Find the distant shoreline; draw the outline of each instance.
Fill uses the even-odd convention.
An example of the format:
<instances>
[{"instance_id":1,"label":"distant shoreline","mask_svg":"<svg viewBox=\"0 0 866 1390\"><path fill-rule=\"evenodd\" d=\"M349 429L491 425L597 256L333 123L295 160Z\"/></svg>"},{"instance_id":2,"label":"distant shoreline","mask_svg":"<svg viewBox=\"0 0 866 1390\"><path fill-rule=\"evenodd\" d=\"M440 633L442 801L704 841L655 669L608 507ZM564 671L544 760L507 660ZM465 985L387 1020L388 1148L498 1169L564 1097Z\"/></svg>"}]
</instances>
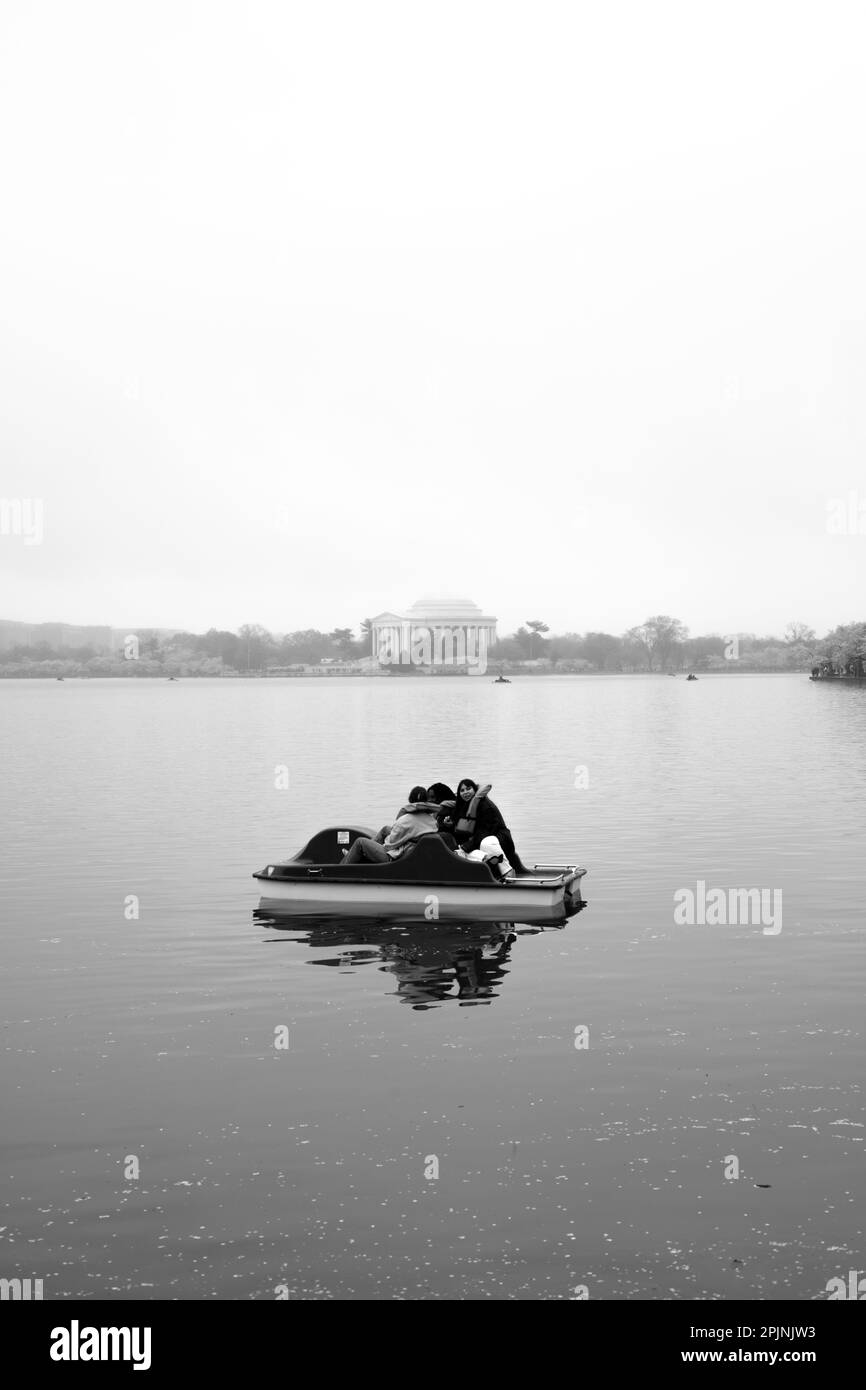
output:
<instances>
[{"instance_id":1,"label":"distant shoreline","mask_svg":"<svg viewBox=\"0 0 866 1390\"><path fill-rule=\"evenodd\" d=\"M86 674L73 672L47 673L22 672L8 673L0 670L0 680L14 681L27 680L54 682L103 680L107 679L175 682L205 680L252 680L313 681L351 679L378 681L406 678L415 680L434 679L467 679L477 683L497 682L498 672L490 669L482 675L471 675L467 672L436 672L404 670L378 673L355 671L300 672L295 674L248 671L204 672L106 672ZM689 672L627 671L518 671L507 671L507 682L569 677L588 678L600 676L628 678L676 678L684 681ZM797 676L809 675L810 668L785 669L761 667L733 667L708 670L696 669L696 677L760 675Z\"/></svg>"}]
</instances>

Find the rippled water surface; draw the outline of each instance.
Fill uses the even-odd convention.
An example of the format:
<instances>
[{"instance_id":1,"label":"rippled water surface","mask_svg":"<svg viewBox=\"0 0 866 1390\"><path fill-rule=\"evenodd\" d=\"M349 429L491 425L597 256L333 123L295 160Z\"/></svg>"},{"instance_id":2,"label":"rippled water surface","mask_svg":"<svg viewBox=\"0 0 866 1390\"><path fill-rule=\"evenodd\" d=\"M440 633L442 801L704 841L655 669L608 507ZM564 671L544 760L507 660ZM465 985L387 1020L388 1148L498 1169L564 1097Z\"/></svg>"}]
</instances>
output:
<instances>
[{"instance_id":1,"label":"rippled water surface","mask_svg":"<svg viewBox=\"0 0 866 1390\"><path fill-rule=\"evenodd\" d=\"M2 1166L0 1276L43 1277L45 1298L559 1299L585 1286L591 1298L823 1298L827 1280L864 1266L864 864L866 856L866 689L816 686L802 676L720 676L693 683L661 677L517 678L510 686L460 679L0 682L2 778ZM348 921L307 932L255 922L253 870L291 852L324 824L390 820L413 783L489 777L523 858L585 863L587 908L561 929L378 928ZM701 880L709 887L781 889L783 927L676 925L673 894ZM279 765L288 768L289 790L274 786Z\"/></svg>"}]
</instances>

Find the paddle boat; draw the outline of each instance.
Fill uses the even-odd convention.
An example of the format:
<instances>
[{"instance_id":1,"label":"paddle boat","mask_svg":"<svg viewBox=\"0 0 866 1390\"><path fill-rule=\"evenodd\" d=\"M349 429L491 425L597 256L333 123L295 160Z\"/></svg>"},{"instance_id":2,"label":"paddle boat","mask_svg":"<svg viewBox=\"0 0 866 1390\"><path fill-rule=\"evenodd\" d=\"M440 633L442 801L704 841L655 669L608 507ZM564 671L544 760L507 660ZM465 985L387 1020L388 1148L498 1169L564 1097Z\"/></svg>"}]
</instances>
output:
<instances>
[{"instance_id":1,"label":"paddle boat","mask_svg":"<svg viewBox=\"0 0 866 1390\"><path fill-rule=\"evenodd\" d=\"M390 863L359 862L345 866L342 861L356 839L373 833L361 827L329 827L318 832L293 858L268 864L253 875L262 893L258 909L272 916L346 916L408 921L507 921L556 923L572 915L582 905L581 882L586 870L573 864L536 864L528 874L501 879L487 862L472 860L453 852L436 832L422 835Z\"/></svg>"}]
</instances>

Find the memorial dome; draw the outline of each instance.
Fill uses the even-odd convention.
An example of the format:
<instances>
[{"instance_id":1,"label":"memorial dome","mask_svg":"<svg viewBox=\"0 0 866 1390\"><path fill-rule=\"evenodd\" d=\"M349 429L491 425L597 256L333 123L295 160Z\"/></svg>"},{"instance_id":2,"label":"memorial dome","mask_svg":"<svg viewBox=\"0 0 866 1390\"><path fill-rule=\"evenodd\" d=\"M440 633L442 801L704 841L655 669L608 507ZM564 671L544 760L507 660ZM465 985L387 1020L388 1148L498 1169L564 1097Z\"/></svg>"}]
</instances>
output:
<instances>
[{"instance_id":1,"label":"memorial dome","mask_svg":"<svg viewBox=\"0 0 866 1390\"><path fill-rule=\"evenodd\" d=\"M486 618L480 607L470 599L447 596L425 596L417 600L406 612L406 617L413 622L437 621L457 624L482 621Z\"/></svg>"}]
</instances>

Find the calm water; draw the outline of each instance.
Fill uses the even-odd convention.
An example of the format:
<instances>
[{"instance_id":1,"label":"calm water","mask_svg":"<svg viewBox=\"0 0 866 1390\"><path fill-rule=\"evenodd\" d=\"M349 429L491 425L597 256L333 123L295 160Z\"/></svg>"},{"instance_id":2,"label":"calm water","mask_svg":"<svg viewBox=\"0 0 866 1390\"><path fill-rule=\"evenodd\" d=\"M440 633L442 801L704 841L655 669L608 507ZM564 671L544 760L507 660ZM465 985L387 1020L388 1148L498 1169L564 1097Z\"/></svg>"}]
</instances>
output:
<instances>
[{"instance_id":1,"label":"calm water","mask_svg":"<svg viewBox=\"0 0 866 1390\"><path fill-rule=\"evenodd\" d=\"M591 1298L818 1298L830 1278L865 1267L863 1055L866 689L814 687L804 676L524 678L499 689L487 680L177 681L0 682L2 781L2 1164L0 1276L43 1277L46 1298L273 1299L281 1285L293 1299L560 1299L585 1284ZM315 932L277 930L252 919L257 896L250 873L331 822L379 825L393 816L412 783L489 776L524 859L576 859L587 866L586 909L561 930L378 930L347 922ZM708 886L781 888L784 927L674 925L673 893L702 879ZM288 767L290 789L275 790L276 766ZM139 921L124 915L129 894L139 898ZM589 1048L574 1047L578 1027L589 1028ZM288 1050L273 1045L279 1027L289 1028Z\"/></svg>"}]
</instances>

